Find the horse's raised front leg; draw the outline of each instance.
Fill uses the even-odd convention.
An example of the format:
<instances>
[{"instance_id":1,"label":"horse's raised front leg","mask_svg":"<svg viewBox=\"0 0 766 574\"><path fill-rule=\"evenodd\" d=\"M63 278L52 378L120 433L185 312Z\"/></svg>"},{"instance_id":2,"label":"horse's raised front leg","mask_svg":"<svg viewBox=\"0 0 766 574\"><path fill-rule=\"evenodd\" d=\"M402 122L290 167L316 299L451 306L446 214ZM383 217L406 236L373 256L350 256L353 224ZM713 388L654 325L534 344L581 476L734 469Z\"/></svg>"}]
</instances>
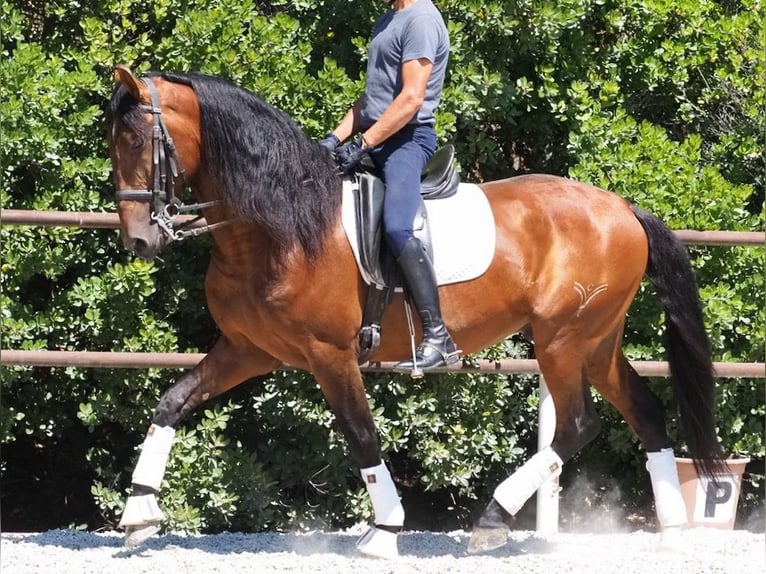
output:
<instances>
[{"instance_id":1,"label":"horse's raised front leg","mask_svg":"<svg viewBox=\"0 0 766 574\"><path fill-rule=\"evenodd\" d=\"M398 556L397 535L402 529L404 521L404 511L394 483L386 464L382 461L377 432L368 403L356 358L355 352L341 351L334 348L325 348L311 364L311 368L346 439L353 459L358 465L374 510L374 523L357 542L357 548L363 554L383 558L394 558Z\"/></svg>"},{"instance_id":2,"label":"horse's raised front leg","mask_svg":"<svg viewBox=\"0 0 766 574\"><path fill-rule=\"evenodd\" d=\"M132 476L132 492L126 504L119 526L125 528L125 545L131 547L138 545L157 532L164 517L156 498L159 492L177 426L184 417L202 403L230 389L248 378L269 372L279 366L280 362L256 348L249 347L245 350L236 350L228 340L223 336L202 361L192 370L182 376L161 398L155 412Z\"/></svg>"}]
</instances>

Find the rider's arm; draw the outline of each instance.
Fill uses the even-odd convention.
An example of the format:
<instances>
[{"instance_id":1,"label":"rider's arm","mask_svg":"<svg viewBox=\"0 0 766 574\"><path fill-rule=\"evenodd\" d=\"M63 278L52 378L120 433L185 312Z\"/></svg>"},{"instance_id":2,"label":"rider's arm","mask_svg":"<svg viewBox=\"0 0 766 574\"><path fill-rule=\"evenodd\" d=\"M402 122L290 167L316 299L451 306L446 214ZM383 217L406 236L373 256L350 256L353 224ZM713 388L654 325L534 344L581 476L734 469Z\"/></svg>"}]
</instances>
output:
<instances>
[{"instance_id":1,"label":"rider's arm","mask_svg":"<svg viewBox=\"0 0 766 574\"><path fill-rule=\"evenodd\" d=\"M420 109L425 99L426 88L433 66L432 62L425 57L404 62L402 66L402 90L391 103L378 120L363 135L364 142L363 147L372 146L377 146L406 125Z\"/></svg>"},{"instance_id":2,"label":"rider's arm","mask_svg":"<svg viewBox=\"0 0 766 574\"><path fill-rule=\"evenodd\" d=\"M336 135L341 143L342 142L349 137L358 131L359 111L363 103L364 95L361 95L354 104L348 111L340 123L332 133Z\"/></svg>"}]
</instances>

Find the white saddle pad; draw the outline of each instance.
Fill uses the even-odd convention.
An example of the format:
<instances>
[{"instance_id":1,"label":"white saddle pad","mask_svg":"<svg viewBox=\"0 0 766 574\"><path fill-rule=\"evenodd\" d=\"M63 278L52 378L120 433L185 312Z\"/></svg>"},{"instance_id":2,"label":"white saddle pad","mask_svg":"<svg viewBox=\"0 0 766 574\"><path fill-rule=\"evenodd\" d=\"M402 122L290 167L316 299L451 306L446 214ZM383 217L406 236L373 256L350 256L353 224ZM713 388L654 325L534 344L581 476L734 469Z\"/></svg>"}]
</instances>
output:
<instances>
[{"instance_id":1,"label":"white saddle pad","mask_svg":"<svg viewBox=\"0 0 766 574\"><path fill-rule=\"evenodd\" d=\"M450 198L428 201L426 203L434 254L434 263L438 284L442 285L471 280L483 274L489 266L494 255L496 235L494 218L488 201L482 190L475 184L461 183L456 194ZM345 180L343 188L342 220L345 231L363 278L368 285L374 283L361 267L352 192L352 182Z\"/></svg>"}]
</instances>

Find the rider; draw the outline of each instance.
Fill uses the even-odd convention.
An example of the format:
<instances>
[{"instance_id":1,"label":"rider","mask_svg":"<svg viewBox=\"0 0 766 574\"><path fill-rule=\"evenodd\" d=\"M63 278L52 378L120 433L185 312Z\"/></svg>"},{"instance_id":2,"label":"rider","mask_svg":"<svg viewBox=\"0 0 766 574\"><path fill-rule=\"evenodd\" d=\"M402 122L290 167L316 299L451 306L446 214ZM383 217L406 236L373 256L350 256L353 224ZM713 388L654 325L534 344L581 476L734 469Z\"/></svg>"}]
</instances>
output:
<instances>
[{"instance_id":1,"label":"rider","mask_svg":"<svg viewBox=\"0 0 766 574\"><path fill-rule=\"evenodd\" d=\"M415 354L417 368L426 370L458 361L458 352L442 320L436 277L432 262L420 240L413 235L413 224L419 205L421 172L436 149L436 140L434 111L440 100L449 52L449 38L442 16L430 0L386 0L394 6L378 19L374 26L369 50L365 91L347 113L339 125L319 144L334 153L341 170L347 174L352 173L366 154L370 157L385 183L383 225L385 237L401 268L410 294L423 324L424 337ZM395 364L395 370L410 371L416 366L409 360ZM341 146L342 141L358 132L359 137Z\"/></svg>"}]
</instances>

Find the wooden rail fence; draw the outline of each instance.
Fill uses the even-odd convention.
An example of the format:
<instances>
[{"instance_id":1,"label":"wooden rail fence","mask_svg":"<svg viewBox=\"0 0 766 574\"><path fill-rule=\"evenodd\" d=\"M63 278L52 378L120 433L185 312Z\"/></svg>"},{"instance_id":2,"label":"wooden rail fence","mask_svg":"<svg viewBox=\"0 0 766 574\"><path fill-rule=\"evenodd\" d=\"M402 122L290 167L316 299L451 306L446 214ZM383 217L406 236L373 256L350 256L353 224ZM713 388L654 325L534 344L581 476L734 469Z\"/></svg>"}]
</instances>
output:
<instances>
[{"instance_id":1,"label":"wooden rail fence","mask_svg":"<svg viewBox=\"0 0 766 574\"><path fill-rule=\"evenodd\" d=\"M185 369L192 368L203 358L205 354L177 353L145 353L33 350L9 350L0 350L0 364L44 367L141 368L172 368ZM54 226L115 229L119 229L119 219L116 213L100 212L70 212L0 209L0 226ZM766 234L762 232L744 232L679 230L674 232L684 244L728 246L765 246ZM506 359L501 361L479 361L469 365L463 364L438 370L442 372L479 372L503 374L540 374L536 360L518 359ZM766 370L763 363L715 363L717 377L766 378ZM669 376L669 370L666 362L654 361L635 361L632 366L641 374L647 376ZM379 363L365 367L364 371L373 372L390 370L391 364ZM207 223L202 218L191 226L202 226ZM179 220L189 220L194 216L180 216Z\"/></svg>"}]
</instances>

